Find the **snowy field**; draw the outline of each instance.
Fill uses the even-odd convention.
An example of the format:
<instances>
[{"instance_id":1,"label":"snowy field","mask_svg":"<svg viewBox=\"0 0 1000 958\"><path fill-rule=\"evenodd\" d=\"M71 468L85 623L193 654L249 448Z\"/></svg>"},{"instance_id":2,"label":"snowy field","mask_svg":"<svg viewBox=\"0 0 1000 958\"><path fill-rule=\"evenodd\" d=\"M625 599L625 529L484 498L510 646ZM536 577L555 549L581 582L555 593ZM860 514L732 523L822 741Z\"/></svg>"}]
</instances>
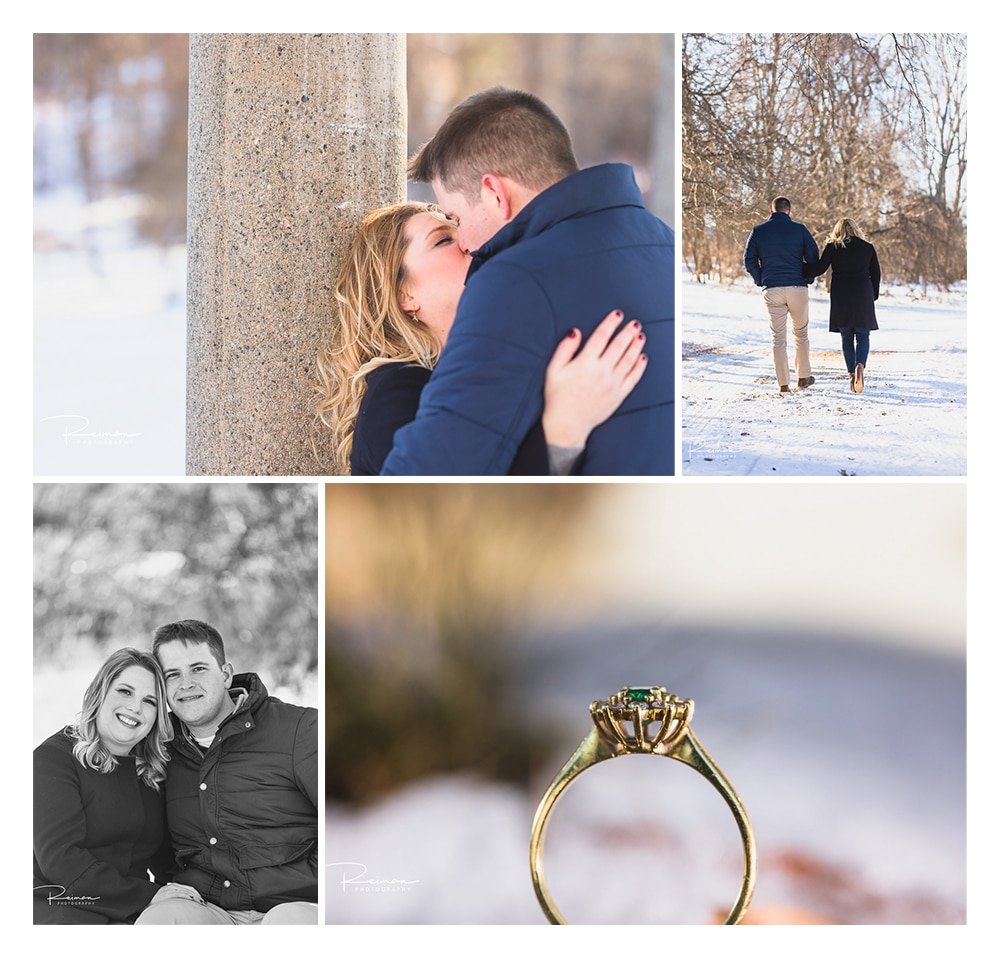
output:
<instances>
[{"instance_id":1,"label":"snowy field","mask_svg":"<svg viewBox=\"0 0 1000 958\"><path fill-rule=\"evenodd\" d=\"M333 923L544 923L533 894L528 867L528 841L535 804L552 776L589 728L588 702L630 681L665 679L672 689L696 699L695 732L742 795L754 824L759 850L759 876L753 910L760 922L962 923L965 915L965 684L962 658L816 636L804 643L799 634L752 636L706 624L609 625L533 637L521 646L522 693L537 722L553 721L565 740L526 792L457 775L436 777L412 784L359 812L327 803L327 921ZM664 758L626 757L601 764L578 779L555 808L546 845L546 872L553 897L571 923L717 922L735 898L741 875L740 845L733 819L709 785L689 769Z\"/></svg>"},{"instance_id":2,"label":"snowy field","mask_svg":"<svg viewBox=\"0 0 1000 958\"><path fill-rule=\"evenodd\" d=\"M43 476L84 475L182 475L184 471L185 347L185 248L181 245L160 249L138 241L133 223L141 199L126 197L86 204L74 190L67 188L34 197L34 474Z\"/></svg>"},{"instance_id":3,"label":"snowy field","mask_svg":"<svg viewBox=\"0 0 1000 958\"><path fill-rule=\"evenodd\" d=\"M829 298L824 290L810 289L810 342L815 386L796 390L791 328L788 335L793 392L780 395L775 379L767 314L760 291L748 281L731 286L695 283L688 274L682 285L682 474L689 476L854 476L958 476L966 474L966 292L937 293L898 288L883 292L876 305L879 330L873 332L864 393L851 394L838 334L828 331Z\"/></svg>"}]
</instances>

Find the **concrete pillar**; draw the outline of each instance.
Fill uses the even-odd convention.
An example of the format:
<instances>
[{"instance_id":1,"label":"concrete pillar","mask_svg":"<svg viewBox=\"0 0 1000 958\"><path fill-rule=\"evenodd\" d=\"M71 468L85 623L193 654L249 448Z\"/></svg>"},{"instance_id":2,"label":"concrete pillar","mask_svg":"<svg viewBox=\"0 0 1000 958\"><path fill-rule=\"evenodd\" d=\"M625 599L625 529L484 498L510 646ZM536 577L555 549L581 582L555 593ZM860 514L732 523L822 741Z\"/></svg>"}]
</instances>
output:
<instances>
[{"instance_id":1,"label":"concrete pillar","mask_svg":"<svg viewBox=\"0 0 1000 958\"><path fill-rule=\"evenodd\" d=\"M188 202L188 292L187 474L196 475L329 475L329 443L317 443L321 458L317 462L311 442L315 358L332 322L332 288L338 265L358 221L370 208L405 199L406 108L405 91L405 36L396 34L310 35L201 34L191 37Z\"/></svg>"}]
</instances>

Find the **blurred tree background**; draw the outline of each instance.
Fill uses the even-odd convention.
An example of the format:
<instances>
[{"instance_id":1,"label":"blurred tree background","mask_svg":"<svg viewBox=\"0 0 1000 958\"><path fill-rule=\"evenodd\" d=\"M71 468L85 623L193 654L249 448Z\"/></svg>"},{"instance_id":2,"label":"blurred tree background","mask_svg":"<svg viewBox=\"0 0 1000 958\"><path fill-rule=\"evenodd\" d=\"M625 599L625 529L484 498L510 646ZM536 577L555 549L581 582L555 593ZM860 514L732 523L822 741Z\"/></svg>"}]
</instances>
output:
<instances>
[{"instance_id":1,"label":"blurred tree background","mask_svg":"<svg viewBox=\"0 0 1000 958\"><path fill-rule=\"evenodd\" d=\"M164 246L185 241L186 197L188 43L187 34L35 34L33 63L35 115L34 138L34 191L39 194L72 183L88 205L123 193L142 197L135 210L135 224L139 240Z\"/></svg>"},{"instance_id":2,"label":"blurred tree background","mask_svg":"<svg viewBox=\"0 0 1000 958\"><path fill-rule=\"evenodd\" d=\"M326 708L327 794L337 800L362 803L429 774L459 771L526 786L531 769L547 754L558 726L539 727L519 710L524 698L517 686L517 642L538 620L540 610L557 614L561 583L572 577L587 554L576 535L587 527L587 511L601 488L577 485L569 497L561 485L416 485L332 484L327 486L326 595Z\"/></svg>"},{"instance_id":3,"label":"blurred tree background","mask_svg":"<svg viewBox=\"0 0 1000 958\"><path fill-rule=\"evenodd\" d=\"M314 706L317 663L317 507L315 486L295 484L148 484L38 484L35 488L34 537L34 658L36 674L84 669L89 673L71 694L70 712L76 709L95 665L120 646L150 647L155 627L182 618L200 618L219 628L236 671L257 671L273 694ZM49 698L36 687L36 708Z\"/></svg>"},{"instance_id":4,"label":"blurred tree background","mask_svg":"<svg viewBox=\"0 0 1000 958\"><path fill-rule=\"evenodd\" d=\"M674 39L672 34L410 34L407 41L408 145L411 154L432 136L453 106L470 94L498 84L527 90L539 96L558 114L570 132L578 161L582 167L608 162L631 163L649 208L667 223L674 226ZM412 186L413 196L434 199L425 185Z\"/></svg>"},{"instance_id":5,"label":"blurred tree background","mask_svg":"<svg viewBox=\"0 0 1000 958\"><path fill-rule=\"evenodd\" d=\"M53 191L68 181L78 186L84 204L125 193L142 197L136 208L136 225L141 240L165 245L184 241L186 212L188 41L187 34L34 34L34 192ZM412 151L431 136L452 106L473 91L500 83L531 90L548 102L568 125L582 166L619 160L634 164L640 184L663 219L673 222L673 35L543 35L414 35L408 37L409 146Z\"/></svg>"},{"instance_id":6,"label":"blurred tree background","mask_svg":"<svg viewBox=\"0 0 1000 958\"><path fill-rule=\"evenodd\" d=\"M767 216L772 197L786 194L793 202L793 217L805 223L821 243L840 216L853 216L877 246L885 280L945 287L966 279L966 42L962 34L684 34L682 64L683 196L684 258L698 279L732 280L743 275L742 253L749 230Z\"/></svg>"}]
</instances>

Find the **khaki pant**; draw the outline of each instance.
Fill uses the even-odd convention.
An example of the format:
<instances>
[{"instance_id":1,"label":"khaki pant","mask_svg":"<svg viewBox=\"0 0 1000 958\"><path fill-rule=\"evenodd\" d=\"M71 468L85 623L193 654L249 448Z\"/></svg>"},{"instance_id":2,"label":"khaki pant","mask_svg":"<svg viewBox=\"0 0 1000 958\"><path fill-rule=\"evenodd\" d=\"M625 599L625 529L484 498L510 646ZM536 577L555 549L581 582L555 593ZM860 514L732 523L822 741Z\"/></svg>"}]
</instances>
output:
<instances>
[{"instance_id":1,"label":"khaki pant","mask_svg":"<svg viewBox=\"0 0 1000 958\"><path fill-rule=\"evenodd\" d=\"M277 905L265 913L254 911L227 911L211 903L181 898L174 898L151 904L138 917L135 924L203 924L241 925L272 924L306 924L315 925L318 921L318 907L315 903L293 902Z\"/></svg>"},{"instance_id":2,"label":"khaki pant","mask_svg":"<svg viewBox=\"0 0 1000 958\"><path fill-rule=\"evenodd\" d=\"M791 314L794 340L797 377L803 380L811 375L808 332L808 287L777 287L764 289L764 300L769 314L775 370L779 386L789 386L789 370L786 339L786 318Z\"/></svg>"}]
</instances>

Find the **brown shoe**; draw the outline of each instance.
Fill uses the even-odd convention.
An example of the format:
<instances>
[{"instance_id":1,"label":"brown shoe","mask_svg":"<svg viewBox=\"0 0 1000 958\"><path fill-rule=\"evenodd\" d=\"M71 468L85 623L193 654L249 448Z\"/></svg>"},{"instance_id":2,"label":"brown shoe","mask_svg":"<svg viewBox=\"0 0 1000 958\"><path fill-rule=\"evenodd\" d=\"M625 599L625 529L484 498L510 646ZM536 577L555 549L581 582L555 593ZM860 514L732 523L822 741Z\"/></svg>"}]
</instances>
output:
<instances>
[{"instance_id":1,"label":"brown shoe","mask_svg":"<svg viewBox=\"0 0 1000 958\"><path fill-rule=\"evenodd\" d=\"M798 379L798 387L801 389L807 388L815 383L815 376L808 376L810 377Z\"/></svg>"},{"instance_id":2,"label":"brown shoe","mask_svg":"<svg viewBox=\"0 0 1000 958\"><path fill-rule=\"evenodd\" d=\"M854 385L854 391L857 393L862 393L864 388L864 366L859 363L856 367L853 379Z\"/></svg>"}]
</instances>

